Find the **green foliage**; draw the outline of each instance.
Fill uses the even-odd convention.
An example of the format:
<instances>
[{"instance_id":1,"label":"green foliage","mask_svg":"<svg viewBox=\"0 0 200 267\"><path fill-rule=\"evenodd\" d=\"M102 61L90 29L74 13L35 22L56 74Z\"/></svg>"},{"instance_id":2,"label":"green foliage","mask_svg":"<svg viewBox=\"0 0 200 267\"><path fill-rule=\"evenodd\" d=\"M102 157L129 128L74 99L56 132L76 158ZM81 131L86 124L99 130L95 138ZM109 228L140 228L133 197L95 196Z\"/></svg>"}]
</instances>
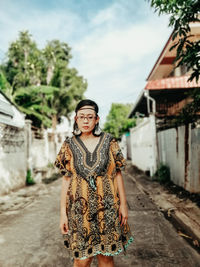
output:
<instances>
[{"instance_id":1,"label":"green foliage","mask_svg":"<svg viewBox=\"0 0 200 267\"><path fill-rule=\"evenodd\" d=\"M12 94L12 88L8 82L5 75L4 75L3 71L0 70L0 91L1 91L5 94L6 94L8 98L10 98Z\"/></svg>"},{"instance_id":2,"label":"green foliage","mask_svg":"<svg viewBox=\"0 0 200 267\"><path fill-rule=\"evenodd\" d=\"M35 182L32 177L31 170L29 169L27 170L26 181L26 185L31 185L35 184Z\"/></svg>"},{"instance_id":3,"label":"green foliage","mask_svg":"<svg viewBox=\"0 0 200 267\"><path fill-rule=\"evenodd\" d=\"M6 78L3 73L4 72L0 71L0 90L2 90L4 92L5 91L7 86L7 82Z\"/></svg>"},{"instance_id":4,"label":"green foliage","mask_svg":"<svg viewBox=\"0 0 200 267\"><path fill-rule=\"evenodd\" d=\"M192 102L187 104L181 111L177 117L176 116L175 123L178 125L192 123L196 121L197 121L198 117L199 117L198 113L200 112L200 88L196 88L191 92L187 94L192 98Z\"/></svg>"},{"instance_id":5,"label":"green foliage","mask_svg":"<svg viewBox=\"0 0 200 267\"><path fill-rule=\"evenodd\" d=\"M11 43L10 47L9 47L7 55L8 59L3 66L4 71L7 79L13 88L13 92L17 90L17 88L24 87L34 84L35 85L40 83L40 77L42 65L41 52L37 47L36 43L31 39L31 35L26 31L24 32L20 32L19 37L15 42Z\"/></svg>"},{"instance_id":6,"label":"green foliage","mask_svg":"<svg viewBox=\"0 0 200 267\"><path fill-rule=\"evenodd\" d=\"M194 41L188 40L191 36L190 32L191 30L189 24L191 22L199 22L200 5L198 0L184 0L186 1L178 0L149 0L152 6L159 15L164 14L170 14L169 22L169 26L172 26L174 29L172 36L173 41L177 36L179 40L170 48L171 50L176 48L177 50L175 61L177 63L176 67L183 65L187 66L187 71L191 69L191 75L189 79L191 82L195 77L197 82L200 74L200 40Z\"/></svg>"},{"instance_id":7,"label":"green foliage","mask_svg":"<svg viewBox=\"0 0 200 267\"><path fill-rule=\"evenodd\" d=\"M129 119L127 118L133 105L129 104L124 104L112 103L112 105L109 113L106 119L106 121L104 125L104 131L108 132L112 134L117 138L119 138L121 137L123 133L127 132L129 129L130 128L136 126L136 124L135 119Z\"/></svg>"},{"instance_id":8,"label":"green foliage","mask_svg":"<svg viewBox=\"0 0 200 267\"><path fill-rule=\"evenodd\" d=\"M161 183L169 183L170 181L170 168L166 165L162 163L161 162L155 174L154 173L154 178L155 176L157 180Z\"/></svg>"},{"instance_id":9,"label":"green foliage","mask_svg":"<svg viewBox=\"0 0 200 267\"><path fill-rule=\"evenodd\" d=\"M59 91L59 88L55 87L47 86L32 86L24 88L20 88L16 91L15 96L15 102L18 106L21 111L27 114L27 118L34 120L35 124L35 126L40 127L41 125L45 127L51 127L51 118L54 113L55 115L57 111L50 105L50 103L54 97L54 94Z\"/></svg>"},{"instance_id":10,"label":"green foliage","mask_svg":"<svg viewBox=\"0 0 200 267\"><path fill-rule=\"evenodd\" d=\"M87 81L81 76L79 76L77 70L74 68L69 68L69 62L72 57L71 54L71 49L67 43L61 42L58 40L53 40L47 43L46 47L42 50L38 49L36 44L31 38L31 36L28 31L19 33L19 38L9 46L7 55L7 59L0 67L0 88L19 108L22 112L26 113L28 119L32 120L35 127L51 127L55 128L57 122L62 115L68 118L78 101L82 99L87 88Z\"/></svg>"}]
</instances>

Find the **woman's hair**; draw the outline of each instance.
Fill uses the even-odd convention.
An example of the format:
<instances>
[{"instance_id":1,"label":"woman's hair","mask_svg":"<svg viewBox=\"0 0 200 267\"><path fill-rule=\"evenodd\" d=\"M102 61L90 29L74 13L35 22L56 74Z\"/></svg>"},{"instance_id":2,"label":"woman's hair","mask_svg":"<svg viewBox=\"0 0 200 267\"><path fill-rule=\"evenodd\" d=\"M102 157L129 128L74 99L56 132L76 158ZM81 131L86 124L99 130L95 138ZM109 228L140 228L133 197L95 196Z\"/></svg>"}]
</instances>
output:
<instances>
[{"instance_id":1,"label":"woman's hair","mask_svg":"<svg viewBox=\"0 0 200 267\"><path fill-rule=\"evenodd\" d=\"M78 110L84 106L93 106L95 110L97 116L98 114L99 109L97 104L93 101L89 99L83 99L85 100L81 100L77 105L75 109L76 115L78 111Z\"/></svg>"},{"instance_id":2,"label":"woman's hair","mask_svg":"<svg viewBox=\"0 0 200 267\"><path fill-rule=\"evenodd\" d=\"M85 106L91 106L93 107L97 117L98 115L98 113L99 109L97 104L92 100L88 99L83 99L85 100L81 100L77 105L75 109L76 115L77 115L78 110ZM75 135L80 135L81 133L80 131L80 134L76 134L75 132L78 128L78 126L76 122L77 121L74 121L73 130L72 134L73 133ZM99 136L101 134L97 134L95 130L99 127L99 123L97 123L97 124L93 130L94 131L92 131L95 136Z\"/></svg>"}]
</instances>

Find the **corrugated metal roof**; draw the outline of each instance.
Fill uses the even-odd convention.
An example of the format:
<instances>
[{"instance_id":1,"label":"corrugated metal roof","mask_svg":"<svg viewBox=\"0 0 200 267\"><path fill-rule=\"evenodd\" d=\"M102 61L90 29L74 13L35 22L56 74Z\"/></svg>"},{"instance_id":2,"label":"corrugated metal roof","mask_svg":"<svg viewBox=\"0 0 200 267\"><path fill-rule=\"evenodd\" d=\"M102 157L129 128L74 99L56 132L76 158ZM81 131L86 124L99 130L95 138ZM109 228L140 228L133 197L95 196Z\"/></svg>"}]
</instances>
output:
<instances>
[{"instance_id":1,"label":"corrugated metal roof","mask_svg":"<svg viewBox=\"0 0 200 267\"><path fill-rule=\"evenodd\" d=\"M145 90L150 90L173 89L193 88L197 88L200 87L200 82L199 80L197 84L194 78L192 82L189 82L187 81L189 77L190 76L181 76L179 77L173 77L156 80L148 81L145 87Z\"/></svg>"},{"instance_id":2,"label":"corrugated metal roof","mask_svg":"<svg viewBox=\"0 0 200 267\"><path fill-rule=\"evenodd\" d=\"M2 113L8 116L12 117L14 116L14 112L13 111L12 106L11 104L4 101L0 99L0 113Z\"/></svg>"}]
</instances>

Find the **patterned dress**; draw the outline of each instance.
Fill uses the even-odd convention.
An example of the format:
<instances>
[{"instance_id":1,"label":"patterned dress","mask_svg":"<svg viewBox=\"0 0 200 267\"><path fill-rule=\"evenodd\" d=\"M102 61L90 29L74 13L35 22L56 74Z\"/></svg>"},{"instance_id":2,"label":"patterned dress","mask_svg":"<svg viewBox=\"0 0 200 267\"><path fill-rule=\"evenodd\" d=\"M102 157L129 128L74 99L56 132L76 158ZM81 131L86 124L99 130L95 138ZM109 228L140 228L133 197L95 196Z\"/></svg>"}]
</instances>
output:
<instances>
[{"instance_id":1,"label":"patterned dress","mask_svg":"<svg viewBox=\"0 0 200 267\"><path fill-rule=\"evenodd\" d=\"M71 257L79 259L83 259L100 254L111 256L118 254L123 251L126 255L126 247L135 239L132 235L128 223L120 227L119 214L119 208L120 202L117 187L117 182L115 178L117 170L121 170L125 169L126 162L115 138L110 133L102 132L98 143L93 153L88 150L79 136L66 137L56 158L54 165L58 168L62 175L71 177L66 199L66 213L68 217L68 223L69 229L68 234L64 234L64 244L69 250Z\"/></svg>"}]
</instances>

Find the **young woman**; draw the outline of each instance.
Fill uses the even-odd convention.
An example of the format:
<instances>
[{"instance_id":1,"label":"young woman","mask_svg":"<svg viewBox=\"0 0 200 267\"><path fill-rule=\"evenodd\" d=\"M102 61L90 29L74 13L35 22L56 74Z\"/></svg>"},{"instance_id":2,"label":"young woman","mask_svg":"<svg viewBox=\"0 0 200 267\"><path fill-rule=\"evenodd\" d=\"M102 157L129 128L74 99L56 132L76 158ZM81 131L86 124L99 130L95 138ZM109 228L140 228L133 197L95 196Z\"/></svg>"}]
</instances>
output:
<instances>
[{"instance_id":1,"label":"young woman","mask_svg":"<svg viewBox=\"0 0 200 267\"><path fill-rule=\"evenodd\" d=\"M127 246L134 240L127 222L128 216L128 212L124 186L123 179L121 172L125 167L126 163L122 153L116 140L111 134L101 131L99 125L98 106L94 101L87 99L79 102L75 110L76 114L74 118L74 129L72 138L67 137L62 145L54 163L59 169L62 175L61 204L60 228L64 238L64 243L74 260L74 267L84 266L89 266L94 256L97 255L99 267L114 267L113 256L126 251Z\"/></svg>"}]
</instances>

